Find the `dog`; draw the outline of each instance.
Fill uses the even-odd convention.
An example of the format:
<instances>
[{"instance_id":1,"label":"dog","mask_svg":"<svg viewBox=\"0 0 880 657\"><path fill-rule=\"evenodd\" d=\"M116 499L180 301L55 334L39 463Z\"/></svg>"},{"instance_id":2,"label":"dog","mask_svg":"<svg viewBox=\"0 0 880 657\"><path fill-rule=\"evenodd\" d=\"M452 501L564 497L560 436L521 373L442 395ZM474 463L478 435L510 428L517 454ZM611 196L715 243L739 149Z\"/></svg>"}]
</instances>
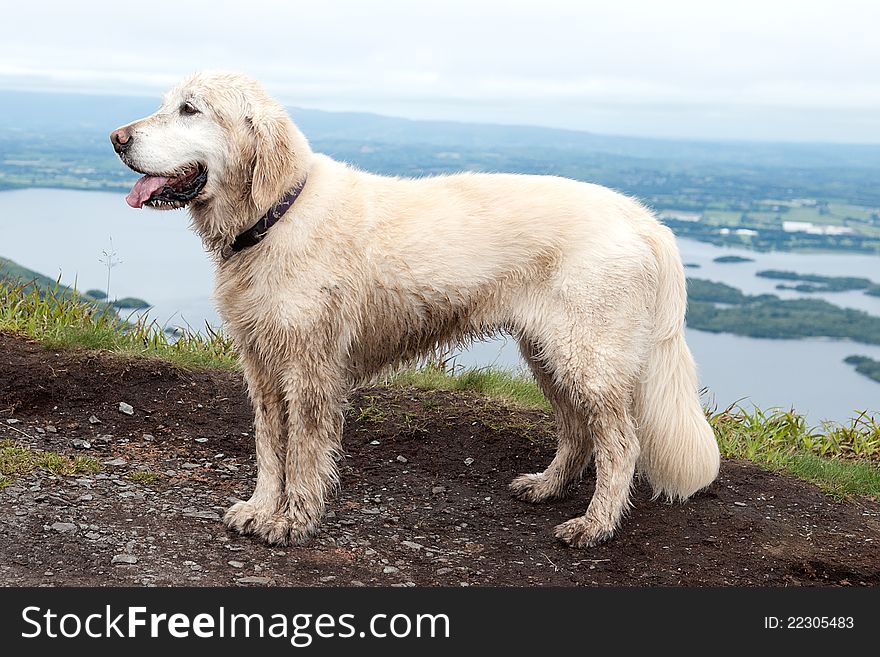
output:
<instances>
[{"instance_id":1,"label":"dog","mask_svg":"<svg viewBox=\"0 0 880 657\"><path fill-rule=\"evenodd\" d=\"M314 152L287 113L256 81L237 73L203 72L189 77L165 95L158 112L112 131L111 142L124 164L143 175L126 198L131 207L189 208L192 226L215 263L217 308L238 352L255 415L256 483L251 499L233 504L223 520L230 529L280 545L304 544L317 531L329 496L337 488L344 401L351 388L394 366L409 363L438 346L501 330L514 336L540 388L553 406L558 433L557 454L544 472L519 476L509 485L515 497L537 504L563 496L595 459L596 488L585 514L556 526L554 536L572 547L592 547L612 537L630 504L630 489L637 470L649 480L655 495L683 501L716 479L720 459L717 443L699 402L695 365L684 338L686 295L684 271L673 235L641 203L605 187L552 176L469 173L413 179L376 176Z\"/></svg>"}]
</instances>

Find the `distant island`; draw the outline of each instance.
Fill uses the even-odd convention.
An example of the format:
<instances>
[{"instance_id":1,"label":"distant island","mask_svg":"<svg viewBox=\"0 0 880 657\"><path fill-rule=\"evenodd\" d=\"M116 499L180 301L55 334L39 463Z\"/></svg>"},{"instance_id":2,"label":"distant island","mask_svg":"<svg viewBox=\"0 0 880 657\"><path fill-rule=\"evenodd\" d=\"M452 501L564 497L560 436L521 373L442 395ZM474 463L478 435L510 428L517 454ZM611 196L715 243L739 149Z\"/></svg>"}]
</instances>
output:
<instances>
[{"instance_id":1,"label":"distant island","mask_svg":"<svg viewBox=\"0 0 880 657\"><path fill-rule=\"evenodd\" d=\"M110 302L113 306L119 309L141 310L150 308L151 304L145 300L135 297L124 297Z\"/></svg>"},{"instance_id":2,"label":"distant island","mask_svg":"<svg viewBox=\"0 0 880 657\"><path fill-rule=\"evenodd\" d=\"M735 255L730 255L726 256L720 256L713 259L714 263L730 264L750 262L754 262L754 259L746 257Z\"/></svg>"},{"instance_id":3,"label":"distant island","mask_svg":"<svg viewBox=\"0 0 880 657\"><path fill-rule=\"evenodd\" d=\"M804 293L827 292L837 292L861 290L866 294L873 296L880 296L880 285L867 278L844 276L827 276L815 274L800 274L795 272L779 270L765 270L756 272L756 276L769 279L799 282L795 285L779 284L775 288L783 290L792 290Z\"/></svg>"},{"instance_id":4,"label":"distant island","mask_svg":"<svg viewBox=\"0 0 880 657\"><path fill-rule=\"evenodd\" d=\"M853 355L843 359L848 364L854 365L857 372L877 382L880 382L880 362L865 356Z\"/></svg>"},{"instance_id":5,"label":"distant island","mask_svg":"<svg viewBox=\"0 0 880 657\"><path fill-rule=\"evenodd\" d=\"M731 286L701 279L688 279L688 298L687 325L691 328L718 333L722 332L757 338L790 339L821 337L848 339L866 344L880 344L880 318L862 311L839 307L820 299L781 299L774 295L746 295L740 290Z\"/></svg>"}]
</instances>

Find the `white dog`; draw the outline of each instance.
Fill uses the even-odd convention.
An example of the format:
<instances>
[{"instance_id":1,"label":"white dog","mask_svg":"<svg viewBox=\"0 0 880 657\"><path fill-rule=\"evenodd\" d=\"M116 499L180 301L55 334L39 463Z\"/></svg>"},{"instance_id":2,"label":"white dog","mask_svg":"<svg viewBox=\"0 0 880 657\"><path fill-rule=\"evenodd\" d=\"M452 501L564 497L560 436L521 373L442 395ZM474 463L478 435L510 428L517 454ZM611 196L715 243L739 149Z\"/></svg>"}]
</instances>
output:
<instances>
[{"instance_id":1,"label":"white dog","mask_svg":"<svg viewBox=\"0 0 880 657\"><path fill-rule=\"evenodd\" d=\"M533 503L562 496L595 456L597 485L586 513L556 527L555 536L572 546L591 546L611 537L627 507L637 465L660 495L682 500L714 481L719 468L719 449L699 403L694 364L684 338L685 278L673 235L640 204L607 188L556 177L472 173L416 179L374 176L315 153L283 109L256 82L234 73L195 74L167 94L158 112L112 132L111 141L125 164L143 174L126 199L133 207L190 208L193 226L216 262L216 302L240 355L256 418L257 485L251 498L231 506L224 520L230 528L280 545L304 543L318 528L328 496L336 486L344 400L350 388L392 365L408 362L436 345L503 329L518 338L523 355L555 411L559 442L556 457L543 473L521 475L510 484L515 496Z\"/></svg>"}]
</instances>

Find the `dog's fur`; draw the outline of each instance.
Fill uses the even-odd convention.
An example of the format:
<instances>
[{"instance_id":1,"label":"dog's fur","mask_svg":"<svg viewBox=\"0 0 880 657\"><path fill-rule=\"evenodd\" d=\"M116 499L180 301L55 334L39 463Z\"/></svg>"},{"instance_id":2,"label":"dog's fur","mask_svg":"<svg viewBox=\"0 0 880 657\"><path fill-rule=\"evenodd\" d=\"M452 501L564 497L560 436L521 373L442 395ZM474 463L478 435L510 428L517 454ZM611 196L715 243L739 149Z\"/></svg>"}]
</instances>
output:
<instances>
[{"instance_id":1,"label":"dog's fur","mask_svg":"<svg viewBox=\"0 0 880 657\"><path fill-rule=\"evenodd\" d=\"M156 114L126 126L133 139L123 161L142 172L169 175L197 162L208 168L208 184L190 205L193 226L216 262L216 302L240 355L256 418L257 483L252 498L232 505L224 519L229 528L281 545L302 543L315 533L337 480L344 398L351 387L390 366L411 361L436 345L502 329L518 338L525 359L555 411L559 442L556 456L544 473L520 475L511 485L514 495L530 503L561 497L596 455L596 490L585 514L555 527L556 537L573 546L592 546L612 536L629 504L630 489L637 465L659 495L683 500L715 480L719 466L719 449L699 403L694 363L684 338L685 278L674 238L641 204L606 188L556 177L473 173L415 179L391 178L368 174L314 152L283 109L256 82L238 74L204 73L193 76L168 93ZM232 255L229 244L307 175L307 182L297 202L259 245ZM183 116L179 108L189 100L202 114Z\"/></svg>"}]
</instances>

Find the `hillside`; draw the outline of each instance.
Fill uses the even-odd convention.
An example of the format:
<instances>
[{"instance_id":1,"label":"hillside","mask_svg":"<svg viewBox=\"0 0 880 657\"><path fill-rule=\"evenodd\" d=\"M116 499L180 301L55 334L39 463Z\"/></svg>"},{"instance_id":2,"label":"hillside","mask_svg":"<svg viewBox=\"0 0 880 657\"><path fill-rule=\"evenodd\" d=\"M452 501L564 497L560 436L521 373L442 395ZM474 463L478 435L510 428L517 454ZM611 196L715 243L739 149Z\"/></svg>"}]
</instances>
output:
<instances>
[{"instance_id":1,"label":"hillside","mask_svg":"<svg viewBox=\"0 0 880 657\"><path fill-rule=\"evenodd\" d=\"M31 289L34 285L41 290L55 289L57 281L39 273L21 266L11 260L0 257L0 280L18 281L23 284L26 289ZM58 285L59 292L66 293L73 292L68 286Z\"/></svg>"},{"instance_id":2,"label":"hillside","mask_svg":"<svg viewBox=\"0 0 880 657\"><path fill-rule=\"evenodd\" d=\"M592 490L592 472L566 501L534 506L510 498L506 486L516 473L544 468L553 454L552 420L545 411L521 409L471 393L443 392L384 386L361 390L352 397L346 420L340 491L317 538L307 547L280 549L226 532L219 519L232 498L248 497L255 477L251 415L239 373L224 370L182 369L161 361L125 359L89 353L47 351L35 343L0 333L0 463L14 472L0 489L0 581L7 585L404 585L776 585L860 586L880 584L876 547L880 537L880 504L862 497L839 502L808 483L765 471L745 461L725 459L719 481L684 505L652 501L643 483L636 487L634 508L614 541L587 551L570 550L552 539L551 526L584 510ZM132 416L119 411L120 401L132 405Z\"/></svg>"},{"instance_id":3,"label":"hillside","mask_svg":"<svg viewBox=\"0 0 880 657\"><path fill-rule=\"evenodd\" d=\"M378 174L415 177L464 171L481 171L557 175L608 186L637 197L657 211L679 235L721 245L733 245L756 250L823 250L880 253L880 191L874 183L880 160L880 146L669 140L626 137L534 126L424 121L353 112L330 112L291 106L289 111L316 150ZM119 163L107 140L108 130L154 111L159 98L123 97L0 91L0 126L10 126L0 129L0 190L27 187L50 187L118 191L130 186L136 176ZM792 226L833 226L833 231L790 230Z\"/></svg>"}]
</instances>

